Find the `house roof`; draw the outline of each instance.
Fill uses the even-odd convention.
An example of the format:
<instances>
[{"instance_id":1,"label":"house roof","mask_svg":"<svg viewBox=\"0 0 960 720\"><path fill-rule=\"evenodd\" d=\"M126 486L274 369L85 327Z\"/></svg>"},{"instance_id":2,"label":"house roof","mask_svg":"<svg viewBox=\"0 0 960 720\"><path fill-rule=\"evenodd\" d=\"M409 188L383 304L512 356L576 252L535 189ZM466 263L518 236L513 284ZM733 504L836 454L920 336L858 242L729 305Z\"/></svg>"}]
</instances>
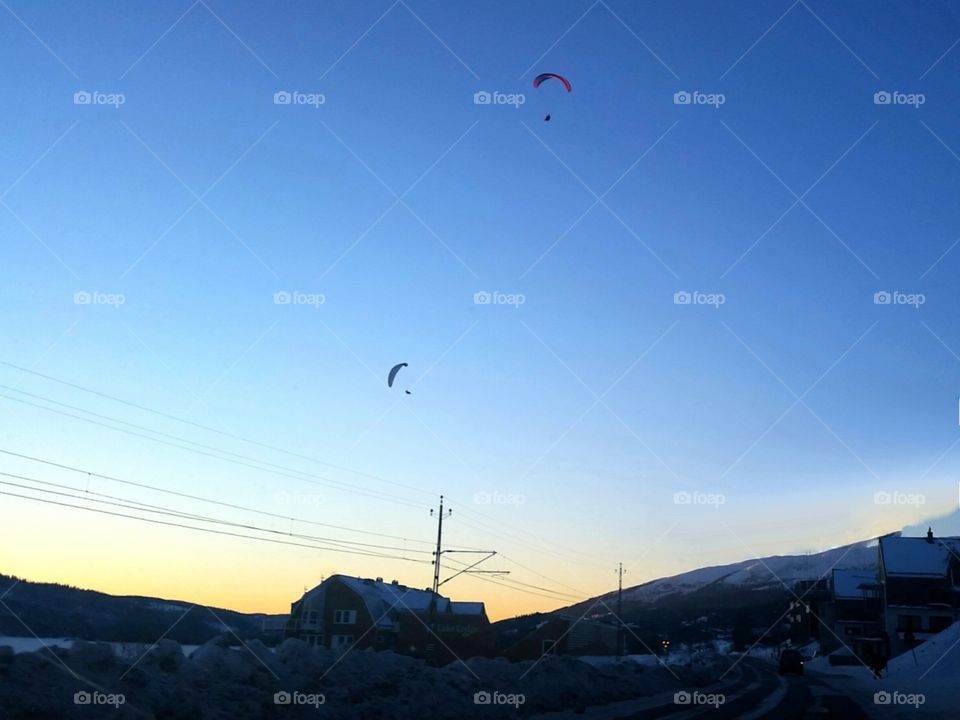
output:
<instances>
[{"instance_id":1,"label":"house roof","mask_svg":"<svg viewBox=\"0 0 960 720\"><path fill-rule=\"evenodd\" d=\"M934 538L932 543L925 537L884 537L879 539L881 560L886 575L922 577L944 577L947 573L952 557L960 558L960 538L953 537L943 538Z\"/></svg>"},{"instance_id":2,"label":"house roof","mask_svg":"<svg viewBox=\"0 0 960 720\"><path fill-rule=\"evenodd\" d=\"M870 585L876 585L878 582L875 571L854 570L846 569L833 569L833 593L835 598L860 599L864 597L863 586Z\"/></svg>"},{"instance_id":3,"label":"house roof","mask_svg":"<svg viewBox=\"0 0 960 720\"><path fill-rule=\"evenodd\" d=\"M323 595L322 590L327 583L338 581L353 591L360 597L377 626L383 628L393 628L396 624L396 614L405 611L421 613L429 611L434 594L431 590L414 589L400 584L388 583L378 580L340 575L333 575L307 594ZM486 611L483 602L452 602L449 598L436 594L436 611L441 614L450 613L457 615L481 615Z\"/></svg>"}]
</instances>

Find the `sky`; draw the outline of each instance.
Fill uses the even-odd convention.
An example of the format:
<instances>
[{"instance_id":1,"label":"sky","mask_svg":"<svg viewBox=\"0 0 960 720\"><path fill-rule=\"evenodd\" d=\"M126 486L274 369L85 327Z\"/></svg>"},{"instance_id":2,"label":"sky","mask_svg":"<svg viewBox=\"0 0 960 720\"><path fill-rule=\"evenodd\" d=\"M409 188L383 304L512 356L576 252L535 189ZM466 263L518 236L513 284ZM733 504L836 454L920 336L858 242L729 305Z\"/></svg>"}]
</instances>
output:
<instances>
[{"instance_id":1,"label":"sky","mask_svg":"<svg viewBox=\"0 0 960 720\"><path fill-rule=\"evenodd\" d=\"M704 2L283 2L58 3L11 0L0 9L0 58L8 71L0 101L0 444L1 572L113 592L183 599L246 611L284 612L304 589L337 572L429 586L438 497L446 495L445 546L499 553L480 567L510 575L460 575L441 588L454 598L484 600L493 619L562 605L613 589L620 561L628 584L746 557L818 551L946 514L957 508L960 341L954 277L960 265L959 6L944 3ZM479 556L443 554L443 577ZM531 79L543 71L568 77L572 93L551 79L535 90ZM389 389L386 374L398 362L409 363ZM227 535L159 524L158 520L234 533Z\"/></svg>"}]
</instances>

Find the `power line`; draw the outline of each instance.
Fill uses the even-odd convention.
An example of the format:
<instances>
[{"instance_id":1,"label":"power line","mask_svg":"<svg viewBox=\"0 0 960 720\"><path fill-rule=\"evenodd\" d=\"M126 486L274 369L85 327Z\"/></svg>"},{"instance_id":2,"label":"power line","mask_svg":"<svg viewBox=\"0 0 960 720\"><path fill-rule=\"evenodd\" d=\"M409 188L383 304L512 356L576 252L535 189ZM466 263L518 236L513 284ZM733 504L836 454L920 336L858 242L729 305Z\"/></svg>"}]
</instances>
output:
<instances>
[{"instance_id":1,"label":"power line","mask_svg":"<svg viewBox=\"0 0 960 720\"><path fill-rule=\"evenodd\" d=\"M201 443L123 420L104 415L73 405L0 384L1 388L126 426L131 427L236 458L225 457L116 427L17 398L0 394L0 398L4 398L63 416L215 459L233 463L256 470L360 495L417 508L421 506L404 498L374 490L356 488L332 479ZM5 361L0 360L1 365L105 399L222 436L328 467L421 493L434 494L419 487L386 479L381 476L328 462L306 455L189 420L63 379ZM522 542L535 551L532 541L510 532L486 527L475 520L484 531ZM531 533L520 530L537 541L561 550L566 554L568 562L577 562L570 559L571 555L590 556L554 542L544 541ZM460 505L461 512L502 525L502 521L485 517ZM545 549L539 552L553 555L553 550ZM259 465L250 464L244 460L251 460ZM298 473L293 475L282 470Z\"/></svg>"},{"instance_id":2,"label":"power line","mask_svg":"<svg viewBox=\"0 0 960 720\"><path fill-rule=\"evenodd\" d=\"M208 528L204 528L120 513L35 497L0 491L0 495L20 498L43 503L125 518L166 526L176 527L215 534L278 544L297 546L313 549L330 550L334 552L346 552L350 554L361 554L303 543L293 542L283 540L253 536ZM420 563L429 564L429 560L418 560L410 558L389 558Z\"/></svg>"},{"instance_id":3,"label":"power line","mask_svg":"<svg viewBox=\"0 0 960 720\"><path fill-rule=\"evenodd\" d=\"M270 533L280 534L314 541L332 543L338 546L348 548L352 546L390 550L422 554L430 554L425 550L416 550L400 547L358 542L282 531L182 511L155 504L146 503L87 490L80 490L69 486L6 472L0 472L0 476L13 478L48 486L69 490L77 494L72 494L12 483L0 480L0 484L87 501L119 506L124 508L173 516L205 522ZM375 554L374 556L398 559L390 556ZM107 498L102 500L97 498Z\"/></svg>"},{"instance_id":4,"label":"power line","mask_svg":"<svg viewBox=\"0 0 960 720\"><path fill-rule=\"evenodd\" d=\"M6 399L31 406L56 414L72 418L84 422L179 449L268 473L367 497L383 500L420 509L421 506L405 499L377 491L364 490L327 478L295 469L291 469L296 475L228 457L225 457L198 449L184 446L164 440L110 425L18 398L0 394L0 398ZM126 421L114 420L114 422L123 423ZM149 430L151 432L162 434L157 431Z\"/></svg>"},{"instance_id":5,"label":"power line","mask_svg":"<svg viewBox=\"0 0 960 720\"><path fill-rule=\"evenodd\" d=\"M432 545L429 541L412 539L401 536L387 534L316 521L284 514L277 513L182 492L95 472L74 466L0 448L0 453L10 456L78 473L88 477L94 477L109 481L202 502L271 517L299 522L320 527L327 527L362 534L383 537L422 544Z\"/></svg>"}]
</instances>

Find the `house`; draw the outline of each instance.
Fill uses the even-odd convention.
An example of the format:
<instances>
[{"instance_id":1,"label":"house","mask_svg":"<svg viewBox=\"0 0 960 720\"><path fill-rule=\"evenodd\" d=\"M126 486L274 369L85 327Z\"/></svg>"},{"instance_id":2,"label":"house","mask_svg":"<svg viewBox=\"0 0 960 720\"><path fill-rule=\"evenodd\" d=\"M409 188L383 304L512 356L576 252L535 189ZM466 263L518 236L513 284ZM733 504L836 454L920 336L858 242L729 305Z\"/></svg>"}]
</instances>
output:
<instances>
[{"instance_id":1,"label":"house","mask_svg":"<svg viewBox=\"0 0 960 720\"><path fill-rule=\"evenodd\" d=\"M394 581L386 584L382 578L370 579L336 574L327 578L292 604L285 635L336 650L364 649L389 650L419 657L428 657L438 661L493 654L493 635L483 602L455 602L430 590L413 589Z\"/></svg>"},{"instance_id":2,"label":"house","mask_svg":"<svg viewBox=\"0 0 960 720\"><path fill-rule=\"evenodd\" d=\"M891 656L901 654L932 635L945 629L957 619L960 601L960 538L935 538L931 528L925 537L885 536L879 540L879 580L882 586L881 623L891 642Z\"/></svg>"},{"instance_id":3,"label":"house","mask_svg":"<svg viewBox=\"0 0 960 720\"><path fill-rule=\"evenodd\" d=\"M581 618L572 615L554 614L546 616L534 629L519 640L504 649L502 654L510 660L536 660L546 654L569 655L616 655L618 636L618 628L616 624Z\"/></svg>"},{"instance_id":4,"label":"house","mask_svg":"<svg viewBox=\"0 0 960 720\"><path fill-rule=\"evenodd\" d=\"M826 654L843 647L865 662L869 657L879 654L889 656L888 639L884 636L881 620L882 590L876 570L833 569L830 585L830 601L823 605L823 622L833 630L820 633L821 648Z\"/></svg>"}]
</instances>

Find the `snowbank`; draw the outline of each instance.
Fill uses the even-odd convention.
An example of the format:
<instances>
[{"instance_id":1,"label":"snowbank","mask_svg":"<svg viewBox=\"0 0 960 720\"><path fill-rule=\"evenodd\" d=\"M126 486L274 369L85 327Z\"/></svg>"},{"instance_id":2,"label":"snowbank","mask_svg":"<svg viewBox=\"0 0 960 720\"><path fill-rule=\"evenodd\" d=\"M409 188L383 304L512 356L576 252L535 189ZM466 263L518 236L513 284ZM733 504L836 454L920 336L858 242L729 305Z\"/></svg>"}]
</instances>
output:
<instances>
[{"instance_id":1,"label":"snowbank","mask_svg":"<svg viewBox=\"0 0 960 720\"><path fill-rule=\"evenodd\" d=\"M723 658L707 653L672 662L670 670L635 661L594 665L571 657L546 657L538 662L511 663L505 660L476 658L439 668L429 667L422 661L388 652L356 651L344 655L289 639L273 650L254 640L239 648L229 646L236 639L226 635L202 645L188 658L176 641L164 640L133 657L129 646L122 653L109 644L79 641L39 651L0 649L0 702L6 719L99 717L90 706L74 704L75 694L89 692L85 699L111 698L115 705L101 708L117 719L134 720L158 717L244 720L277 715L277 703L285 704L279 717L315 717L321 703L326 716L346 720L428 717L438 720L462 720L477 717L497 719L591 706L709 684L722 670Z\"/></svg>"}]
</instances>

